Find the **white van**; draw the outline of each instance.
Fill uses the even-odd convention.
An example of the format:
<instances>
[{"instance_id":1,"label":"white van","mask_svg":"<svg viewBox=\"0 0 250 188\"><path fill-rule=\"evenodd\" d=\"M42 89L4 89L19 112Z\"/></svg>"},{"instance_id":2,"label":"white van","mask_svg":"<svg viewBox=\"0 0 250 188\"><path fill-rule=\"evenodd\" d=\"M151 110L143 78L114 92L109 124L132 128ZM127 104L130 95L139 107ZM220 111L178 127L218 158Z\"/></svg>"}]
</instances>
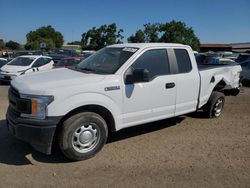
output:
<instances>
[{"instance_id":1,"label":"white van","mask_svg":"<svg viewBox=\"0 0 250 188\"><path fill-rule=\"evenodd\" d=\"M25 56L20 56L15 58L5 65L0 69L0 80L3 81L9 81L13 80L17 76L32 72L40 71L43 70L52 69L53 67L54 62L53 62L52 58L48 57L49 56L27 55L23 55Z\"/></svg>"}]
</instances>

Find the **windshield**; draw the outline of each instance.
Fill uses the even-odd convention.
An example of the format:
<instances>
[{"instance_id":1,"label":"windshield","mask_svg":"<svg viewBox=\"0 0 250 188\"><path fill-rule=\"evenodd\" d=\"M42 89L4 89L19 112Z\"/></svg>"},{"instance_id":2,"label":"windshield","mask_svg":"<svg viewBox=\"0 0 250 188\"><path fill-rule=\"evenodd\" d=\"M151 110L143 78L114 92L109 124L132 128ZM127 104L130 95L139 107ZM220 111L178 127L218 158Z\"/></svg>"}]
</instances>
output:
<instances>
[{"instance_id":1,"label":"windshield","mask_svg":"<svg viewBox=\"0 0 250 188\"><path fill-rule=\"evenodd\" d=\"M14 59L8 63L8 65L23 66L28 66L36 59L32 57L18 57Z\"/></svg>"},{"instance_id":2,"label":"windshield","mask_svg":"<svg viewBox=\"0 0 250 188\"><path fill-rule=\"evenodd\" d=\"M97 52L81 62L82 63L78 64L77 69L79 69L85 71L97 73L102 74L114 74L131 56L139 49L137 48L126 48L128 47L118 48L106 47Z\"/></svg>"}]
</instances>

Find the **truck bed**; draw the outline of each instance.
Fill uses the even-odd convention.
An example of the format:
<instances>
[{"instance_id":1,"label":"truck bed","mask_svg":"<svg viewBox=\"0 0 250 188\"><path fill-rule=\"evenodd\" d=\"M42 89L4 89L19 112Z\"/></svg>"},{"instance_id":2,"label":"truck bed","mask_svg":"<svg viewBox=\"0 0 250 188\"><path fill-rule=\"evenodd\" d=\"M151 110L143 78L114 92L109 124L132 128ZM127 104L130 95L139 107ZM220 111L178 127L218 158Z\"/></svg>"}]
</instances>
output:
<instances>
[{"instance_id":1,"label":"truck bed","mask_svg":"<svg viewBox=\"0 0 250 188\"><path fill-rule=\"evenodd\" d=\"M225 67L230 67L240 65L237 63L233 64L198 64L198 70L201 71L205 70L218 68Z\"/></svg>"},{"instance_id":2,"label":"truck bed","mask_svg":"<svg viewBox=\"0 0 250 188\"><path fill-rule=\"evenodd\" d=\"M201 107L205 104L206 104L214 88L219 82L223 82L225 85L224 89L230 89L239 88L239 73L241 70L241 66L236 63L234 64L227 65L219 64L214 64L198 65L198 67L200 78L200 88L199 103L199 107Z\"/></svg>"}]
</instances>

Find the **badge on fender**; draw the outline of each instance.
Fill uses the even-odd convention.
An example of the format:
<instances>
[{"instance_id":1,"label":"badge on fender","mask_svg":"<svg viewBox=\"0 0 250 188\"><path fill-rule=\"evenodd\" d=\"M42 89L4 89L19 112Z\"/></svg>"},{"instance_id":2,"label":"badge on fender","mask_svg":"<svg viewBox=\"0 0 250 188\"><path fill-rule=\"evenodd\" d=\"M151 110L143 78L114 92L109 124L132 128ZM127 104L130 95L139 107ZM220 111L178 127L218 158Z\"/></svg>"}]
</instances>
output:
<instances>
[{"instance_id":1,"label":"badge on fender","mask_svg":"<svg viewBox=\"0 0 250 188\"><path fill-rule=\"evenodd\" d=\"M120 86L111 86L109 87L105 87L104 90L106 91L119 90L120 88Z\"/></svg>"}]
</instances>

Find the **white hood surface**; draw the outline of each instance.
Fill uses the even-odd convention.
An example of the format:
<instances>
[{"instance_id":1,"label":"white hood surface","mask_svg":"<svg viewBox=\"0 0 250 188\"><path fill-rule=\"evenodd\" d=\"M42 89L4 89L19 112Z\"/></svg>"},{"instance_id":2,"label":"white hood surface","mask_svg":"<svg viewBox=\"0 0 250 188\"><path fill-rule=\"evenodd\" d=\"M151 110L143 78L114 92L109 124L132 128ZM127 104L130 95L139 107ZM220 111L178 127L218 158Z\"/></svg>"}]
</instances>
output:
<instances>
[{"instance_id":1,"label":"white hood surface","mask_svg":"<svg viewBox=\"0 0 250 188\"><path fill-rule=\"evenodd\" d=\"M30 66L21 66L9 65L8 64L4 65L1 69L2 71L12 73L16 73L20 71L23 71L29 69Z\"/></svg>"},{"instance_id":2,"label":"white hood surface","mask_svg":"<svg viewBox=\"0 0 250 188\"><path fill-rule=\"evenodd\" d=\"M57 69L53 69L51 70L32 73L25 75L20 76L11 82L11 83L15 88L19 90L20 93L39 94L44 94L47 90L54 89L59 87L63 87L66 88L75 85L82 85L96 83L104 79L106 77L103 75L93 74L89 73L85 73L65 68L61 68Z\"/></svg>"}]
</instances>

